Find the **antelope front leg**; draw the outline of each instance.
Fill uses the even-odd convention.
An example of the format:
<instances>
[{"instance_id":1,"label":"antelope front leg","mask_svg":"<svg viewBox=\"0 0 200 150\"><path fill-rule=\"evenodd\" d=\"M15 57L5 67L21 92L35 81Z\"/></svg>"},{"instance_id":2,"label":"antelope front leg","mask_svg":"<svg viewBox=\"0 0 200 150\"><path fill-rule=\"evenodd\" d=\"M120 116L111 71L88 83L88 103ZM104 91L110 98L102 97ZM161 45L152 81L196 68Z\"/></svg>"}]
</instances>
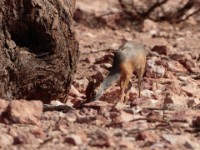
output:
<instances>
[{"instance_id":1,"label":"antelope front leg","mask_svg":"<svg viewBox=\"0 0 200 150\"><path fill-rule=\"evenodd\" d=\"M121 96L120 100L115 106L115 107L119 106L119 103L122 103L124 99L125 94L125 90L128 86L129 81L130 81L131 76L129 73L127 76L126 74L126 78L121 88Z\"/></svg>"}]
</instances>

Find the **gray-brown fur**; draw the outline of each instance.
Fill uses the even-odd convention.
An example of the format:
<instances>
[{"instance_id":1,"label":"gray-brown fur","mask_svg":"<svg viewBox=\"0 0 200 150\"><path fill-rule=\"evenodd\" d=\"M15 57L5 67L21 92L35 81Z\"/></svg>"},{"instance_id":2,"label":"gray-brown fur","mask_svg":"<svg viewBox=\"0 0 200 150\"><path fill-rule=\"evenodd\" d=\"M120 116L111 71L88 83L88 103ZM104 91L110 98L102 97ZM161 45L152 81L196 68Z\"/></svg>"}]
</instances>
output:
<instances>
[{"instance_id":1,"label":"gray-brown fur","mask_svg":"<svg viewBox=\"0 0 200 150\"><path fill-rule=\"evenodd\" d=\"M125 42L122 46L121 45L114 55L112 66L111 70L108 75L100 85L95 91L95 95L92 99L92 101L98 100L109 87L115 82L120 79L120 77L124 76L123 67L122 69L122 64L126 65L126 63L131 65L133 68L129 69L135 71L137 75L140 82L138 82L138 85L140 89L140 84L142 77L144 73L146 62L146 52L143 45L139 43L130 41L127 41L129 42ZM139 90L139 94L140 96L140 92Z\"/></svg>"}]
</instances>

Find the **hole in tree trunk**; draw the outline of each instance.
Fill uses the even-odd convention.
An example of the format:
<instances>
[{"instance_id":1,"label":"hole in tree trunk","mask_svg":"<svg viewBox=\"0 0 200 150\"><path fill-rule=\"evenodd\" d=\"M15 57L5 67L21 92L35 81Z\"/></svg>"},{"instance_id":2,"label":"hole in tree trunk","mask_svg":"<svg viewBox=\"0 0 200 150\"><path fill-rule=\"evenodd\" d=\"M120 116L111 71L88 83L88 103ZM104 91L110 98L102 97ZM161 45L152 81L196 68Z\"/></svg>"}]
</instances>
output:
<instances>
[{"instance_id":1,"label":"hole in tree trunk","mask_svg":"<svg viewBox=\"0 0 200 150\"><path fill-rule=\"evenodd\" d=\"M50 35L47 34L41 25L39 25L31 23L18 22L14 24L15 25L11 28L11 32L10 30L12 40L20 47L27 47L30 52L35 54L38 55L43 55L43 54L47 55L51 55L53 52L53 41L50 36Z\"/></svg>"}]
</instances>

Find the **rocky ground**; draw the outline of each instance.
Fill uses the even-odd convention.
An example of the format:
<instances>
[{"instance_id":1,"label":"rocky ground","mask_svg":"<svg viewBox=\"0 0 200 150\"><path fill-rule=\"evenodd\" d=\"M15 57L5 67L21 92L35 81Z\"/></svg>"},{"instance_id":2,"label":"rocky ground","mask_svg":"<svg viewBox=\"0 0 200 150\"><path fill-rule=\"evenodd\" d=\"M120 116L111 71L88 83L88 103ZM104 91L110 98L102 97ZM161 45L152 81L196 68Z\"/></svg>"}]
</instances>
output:
<instances>
[{"instance_id":1,"label":"rocky ground","mask_svg":"<svg viewBox=\"0 0 200 150\"><path fill-rule=\"evenodd\" d=\"M91 149L193 149L197 150L200 149L200 62L200 32L198 19L191 18L181 23L173 25L166 22L154 22L148 19L138 26L133 22L128 23L122 27L115 22L116 20L123 22L117 14L119 10L115 1L111 5L104 1L102 3L94 2L87 8L87 0L77 1L77 13L75 17L77 22L75 23L76 35L80 45L81 56L73 84L65 105L57 100L51 102L51 106L43 106L40 101L24 101L26 100L8 102L4 100L0 100L0 133L0 149ZM108 73L112 62L113 51L121 45L122 39L138 41L144 44L148 52L147 69L142 84L142 96L138 99L137 78L133 77L131 90L128 103L118 110L113 108L114 103L118 101L120 94L119 87L115 86L109 89L99 101L88 103L83 107L78 109L74 107L85 99L85 90L88 84L88 78L94 76L98 73L105 77ZM80 13L90 15L93 19L84 20L84 15L80 17ZM100 19L97 17L104 16Z\"/></svg>"}]
</instances>

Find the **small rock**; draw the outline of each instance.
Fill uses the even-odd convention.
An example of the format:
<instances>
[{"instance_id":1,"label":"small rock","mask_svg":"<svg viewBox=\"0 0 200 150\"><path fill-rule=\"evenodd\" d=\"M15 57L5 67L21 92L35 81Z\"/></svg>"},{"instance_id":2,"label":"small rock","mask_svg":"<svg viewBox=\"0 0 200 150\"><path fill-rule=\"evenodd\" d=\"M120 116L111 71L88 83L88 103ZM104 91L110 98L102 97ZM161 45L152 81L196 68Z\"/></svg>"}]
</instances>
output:
<instances>
[{"instance_id":1,"label":"small rock","mask_svg":"<svg viewBox=\"0 0 200 150\"><path fill-rule=\"evenodd\" d=\"M86 83L88 83L88 79L86 78L80 78L82 79L78 79L74 81L73 85L76 90L80 88L82 88L86 86ZM79 91L78 90L78 92L79 92Z\"/></svg>"},{"instance_id":2,"label":"small rock","mask_svg":"<svg viewBox=\"0 0 200 150\"><path fill-rule=\"evenodd\" d=\"M168 93L165 98L164 101L164 105L165 109L170 109L174 110L174 109L176 110L188 108L187 105L186 101L186 97L181 96L174 94L171 93L171 94Z\"/></svg>"},{"instance_id":3,"label":"small rock","mask_svg":"<svg viewBox=\"0 0 200 150\"><path fill-rule=\"evenodd\" d=\"M155 67L148 69L150 70L147 70L146 76L152 78L161 78L165 76L165 72L166 72L164 67L162 66L153 66Z\"/></svg>"},{"instance_id":4,"label":"small rock","mask_svg":"<svg viewBox=\"0 0 200 150\"><path fill-rule=\"evenodd\" d=\"M34 144L38 143L36 137L32 134L31 133L26 131L24 132L25 131L20 131L17 136L16 138L15 136L15 140L14 143L17 144Z\"/></svg>"},{"instance_id":5,"label":"small rock","mask_svg":"<svg viewBox=\"0 0 200 150\"><path fill-rule=\"evenodd\" d=\"M170 61L167 63L167 67L170 71L175 72L180 72L185 73L187 71L183 65L182 65L177 61Z\"/></svg>"},{"instance_id":6,"label":"small rock","mask_svg":"<svg viewBox=\"0 0 200 150\"><path fill-rule=\"evenodd\" d=\"M153 21L148 19L145 19L143 23L142 31L145 32L152 32L150 31L154 30L158 28L157 24Z\"/></svg>"},{"instance_id":7,"label":"small rock","mask_svg":"<svg viewBox=\"0 0 200 150\"><path fill-rule=\"evenodd\" d=\"M150 150L151 149L157 150L164 149L165 145L164 143L159 143L161 142L153 144L150 146Z\"/></svg>"},{"instance_id":8,"label":"small rock","mask_svg":"<svg viewBox=\"0 0 200 150\"><path fill-rule=\"evenodd\" d=\"M105 125L105 122L108 122L109 119L111 119L101 115L97 115L97 118L95 124L96 125L98 126ZM109 113L106 114L104 111L104 115L109 115L107 114Z\"/></svg>"},{"instance_id":9,"label":"small rock","mask_svg":"<svg viewBox=\"0 0 200 150\"><path fill-rule=\"evenodd\" d=\"M120 111L119 115L117 115L114 117L111 118L116 122L128 122L134 119L134 115L126 112L124 111Z\"/></svg>"},{"instance_id":10,"label":"small rock","mask_svg":"<svg viewBox=\"0 0 200 150\"><path fill-rule=\"evenodd\" d=\"M75 97L83 97L85 95L81 93L72 85L70 90L69 95Z\"/></svg>"},{"instance_id":11,"label":"small rock","mask_svg":"<svg viewBox=\"0 0 200 150\"><path fill-rule=\"evenodd\" d=\"M195 66L196 68L194 60L189 56L187 56L187 55L179 59L179 61L187 70L191 72L196 72L194 70Z\"/></svg>"},{"instance_id":12,"label":"small rock","mask_svg":"<svg viewBox=\"0 0 200 150\"><path fill-rule=\"evenodd\" d=\"M60 130L62 133L67 134L68 132L68 121L66 119L62 118L56 123L56 129Z\"/></svg>"},{"instance_id":13,"label":"small rock","mask_svg":"<svg viewBox=\"0 0 200 150\"><path fill-rule=\"evenodd\" d=\"M153 47L152 50L153 51L157 52L157 53L165 55L169 55L171 52L170 51L166 46L162 45L157 45Z\"/></svg>"},{"instance_id":14,"label":"small rock","mask_svg":"<svg viewBox=\"0 0 200 150\"><path fill-rule=\"evenodd\" d=\"M179 84L176 83L178 82L174 82L170 83L167 87L167 90L173 93L174 94L180 95L182 91L182 90Z\"/></svg>"},{"instance_id":15,"label":"small rock","mask_svg":"<svg viewBox=\"0 0 200 150\"><path fill-rule=\"evenodd\" d=\"M152 98L152 97L154 94L154 92L150 90L146 89L141 91L141 95L142 95L148 98Z\"/></svg>"},{"instance_id":16,"label":"small rock","mask_svg":"<svg viewBox=\"0 0 200 150\"><path fill-rule=\"evenodd\" d=\"M40 123L40 118L43 112L43 105L41 101L35 101L17 100L12 100L10 103L10 105L8 107L9 120L12 122L17 123L28 124L32 124L39 125Z\"/></svg>"},{"instance_id":17,"label":"small rock","mask_svg":"<svg viewBox=\"0 0 200 150\"><path fill-rule=\"evenodd\" d=\"M89 67L95 71L102 72L104 71L100 66L99 64L94 64L96 65L91 65L93 66Z\"/></svg>"},{"instance_id":18,"label":"small rock","mask_svg":"<svg viewBox=\"0 0 200 150\"><path fill-rule=\"evenodd\" d=\"M147 130L145 129L149 128L149 124L147 122L146 118L143 116L135 114L136 115L132 115L134 116L133 120L129 122L123 123L123 128L127 130L127 131L131 131L135 130L139 131L137 130Z\"/></svg>"},{"instance_id":19,"label":"small rock","mask_svg":"<svg viewBox=\"0 0 200 150\"><path fill-rule=\"evenodd\" d=\"M187 104L189 108L194 107L200 104L200 100L197 98L191 98L193 99L189 99L187 102Z\"/></svg>"},{"instance_id":20,"label":"small rock","mask_svg":"<svg viewBox=\"0 0 200 150\"><path fill-rule=\"evenodd\" d=\"M174 73L170 71L166 71L165 76L165 78L167 78L172 81L174 81L178 78L177 77Z\"/></svg>"},{"instance_id":21,"label":"small rock","mask_svg":"<svg viewBox=\"0 0 200 150\"><path fill-rule=\"evenodd\" d=\"M160 78L164 76L166 71L165 72L165 67L161 66L163 65L158 65L156 64L157 58L154 57L154 58L148 60L147 63L147 69L148 67L146 74L147 77L156 78Z\"/></svg>"},{"instance_id":22,"label":"small rock","mask_svg":"<svg viewBox=\"0 0 200 150\"><path fill-rule=\"evenodd\" d=\"M179 137L181 136L177 135L165 134L161 136L163 137L162 138L167 141L171 144L177 144L178 140L179 142Z\"/></svg>"},{"instance_id":23,"label":"small rock","mask_svg":"<svg viewBox=\"0 0 200 150\"><path fill-rule=\"evenodd\" d=\"M178 144L184 145L183 144L185 145L187 143L193 143L191 140L189 135L178 135L168 134L164 134L163 133L162 138L168 142L173 145Z\"/></svg>"},{"instance_id":24,"label":"small rock","mask_svg":"<svg viewBox=\"0 0 200 150\"><path fill-rule=\"evenodd\" d=\"M200 99L200 88L199 90L198 85L189 84L187 85L182 87L182 90L188 95L186 96L198 98Z\"/></svg>"},{"instance_id":25,"label":"small rock","mask_svg":"<svg viewBox=\"0 0 200 150\"><path fill-rule=\"evenodd\" d=\"M112 147L110 146L114 147L116 145L114 141L114 137L112 137L109 133L99 129L98 129L92 134L91 139L92 139L89 144L89 145L94 146L105 147L103 146L108 147Z\"/></svg>"},{"instance_id":26,"label":"small rock","mask_svg":"<svg viewBox=\"0 0 200 150\"><path fill-rule=\"evenodd\" d=\"M96 60L94 56L90 55L86 58L86 60L90 65L94 64L94 63Z\"/></svg>"},{"instance_id":27,"label":"small rock","mask_svg":"<svg viewBox=\"0 0 200 150\"><path fill-rule=\"evenodd\" d=\"M17 129L11 128L8 129L8 134L12 136L12 137L16 137L18 134L16 130Z\"/></svg>"},{"instance_id":28,"label":"small rock","mask_svg":"<svg viewBox=\"0 0 200 150\"><path fill-rule=\"evenodd\" d=\"M149 143L154 143L158 141L159 141L159 137L156 133L155 135L155 132L151 131L145 131L141 132L137 135L136 140L142 140Z\"/></svg>"},{"instance_id":29,"label":"small rock","mask_svg":"<svg viewBox=\"0 0 200 150\"><path fill-rule=\"evenodd\" d=\"M123 139L119 141L119 145L120 149L127 149L131 150L132 149L136 149L136 145L134 143L134 139L130 140L126 138L121 138Z\"/></svg>"},{"instance_id":30,"label":"small rock","mask_svg":"<svg viewBox=\"0 0 200 150\"><path fill-rule=\"evenodd\" d=\"M12 145L14 141L13 137L8 134L2 133L0 135L0 148L5 148L10 145Z\"/></svg>"},{"instance_id":31,"label":"small rock","mask_svg":"<svg viewBox=\"0 0 200 150\"><path fill-rule=\"evenodd\" d=\"M4 112L9 104L9 102L5 100L1 99L0 100L0 119L3 112Z\"/></svg>"},{"instance_id":32,"label":"small rock","mask_svg":"<svg viewBox=\"0 0 200 150\"><path fill-rule=\"evenodd\" d=\"M42 128L36 128L38 129L31 130L31 132L35 137L40 138L42 139L46 137L46 134Z\"/></svg>"},{"instance_id":33,"label":"small rock","mask_svg":"<svg viewBox=\"0 0 200 150\"><path fill-rule=\"evenodd\" d=\"M49 103L54 106L64 105L65 104L57 100L54 100Z\"/></svg>"},{"instance_id":34,"label":"small rock","mask_svg":"<svg viewBox=\"0 0 200 150\"><path fill-rule=\"evenodd\" d=\"M136 105L134 106L133 106L130 108L125 108L124 111L132 114L136 114L140 112L142 109L140 106Z\"/></svg>"},{"instance_id":35,"label":"small rock","mask_svg":"<svg viewBox=\"0 0 200 150\"><path fill-rule=\"evenodd\" d=\"M75 111L68 111L70 112L66 113L65 118L66 118L68 122L75 122L77 118L77 115Z\"/></svg>"},{"instance_id":36,"label":"small rock","mask_svg":"<svg viewBox=\"0 0 200 150\"><path fill-rule=\"evenodd\" d=\"M151 30L150 29L149 33L151 37L158 37L159 35L159 30L155 29Z\"/></svg>"},{"instance_id":37,"label":"small rock","mask_svg":"<svg viewBox=\"0 0 200 150\"><path fill-rule=\"evenodd\" d=\"M200 127L200 116L197 116L199 117L195 117L197 118L193 120L193 125L196 127Z\"/></svg>"},{"instance_id":38,"label":"small rock","mask_svg":"<svg viewBox=\"0 0 200 150\"><path fill-rule=\"evenodd\" d=\"M148 119L151 119L148 121L153 122L160 120L163 120L163 114L159 111L151 111L147 116Z\"/></svg>"},{"instance_id":39,"label":"small rock","mask_svg":"<svg viewBox=\"0 0 200 150\"><path fill-rule=\"evenodd\" d=\"M112 67L112 64L108 63L104 63L101 67L106 68L104 69L108 69Z\"/></svg>"},{"instance_id":40,"label":"small rock","mask_svg":"<svg viewBox=\"0 0 200 150\"><path fill-rule=\"evenodd\" d=\"M77 117L76 122L79 123L89 123L95 121L96 121L96 116L80 116L82 117Z\"/></svg>"},{"instance_id":41,"label":"small rock","mask_svg":"<svg viewBox=\"0 0 200 150\"><path fill-rule=\"evenodd\" d=\"M170 58L177 61L180 60L183 56L184 58L184 54L172 54L171 53Z\"/></svg>"},{"instance_id":42,"label":"small rock","mask_svg":"<svg viewBox=\"0 0 200 150\"><path fill-rule=\"evenodd\" d=\"M117 109L119 111L124 109L125 107L126 109L126 104L122 102L118 101L120 102L117 102L116 106L115 104L115 109Z\"/></svg>"},{"instance_id":43,"label":"small rock","mask_svg":"<svg viewBox=\"0 0 200 150\"><path fill-rule=\"evenodd\" d=\"M72 135L68 135L67 138L66 136L64 141L70 144L75 145L81 145L82 144L82 140L80 136L75 134L70 134Z\"/></svg>"},{"instance_id":44,"label":"small rock","mask_svg":"<svg viewBox=\"0 0 200 150\"><path fill-rule=\"evenodd\" d=\"M187 81L189 77L185 76L178 76L178 79L181 81Z\"/></svg>"}]
</instances>

